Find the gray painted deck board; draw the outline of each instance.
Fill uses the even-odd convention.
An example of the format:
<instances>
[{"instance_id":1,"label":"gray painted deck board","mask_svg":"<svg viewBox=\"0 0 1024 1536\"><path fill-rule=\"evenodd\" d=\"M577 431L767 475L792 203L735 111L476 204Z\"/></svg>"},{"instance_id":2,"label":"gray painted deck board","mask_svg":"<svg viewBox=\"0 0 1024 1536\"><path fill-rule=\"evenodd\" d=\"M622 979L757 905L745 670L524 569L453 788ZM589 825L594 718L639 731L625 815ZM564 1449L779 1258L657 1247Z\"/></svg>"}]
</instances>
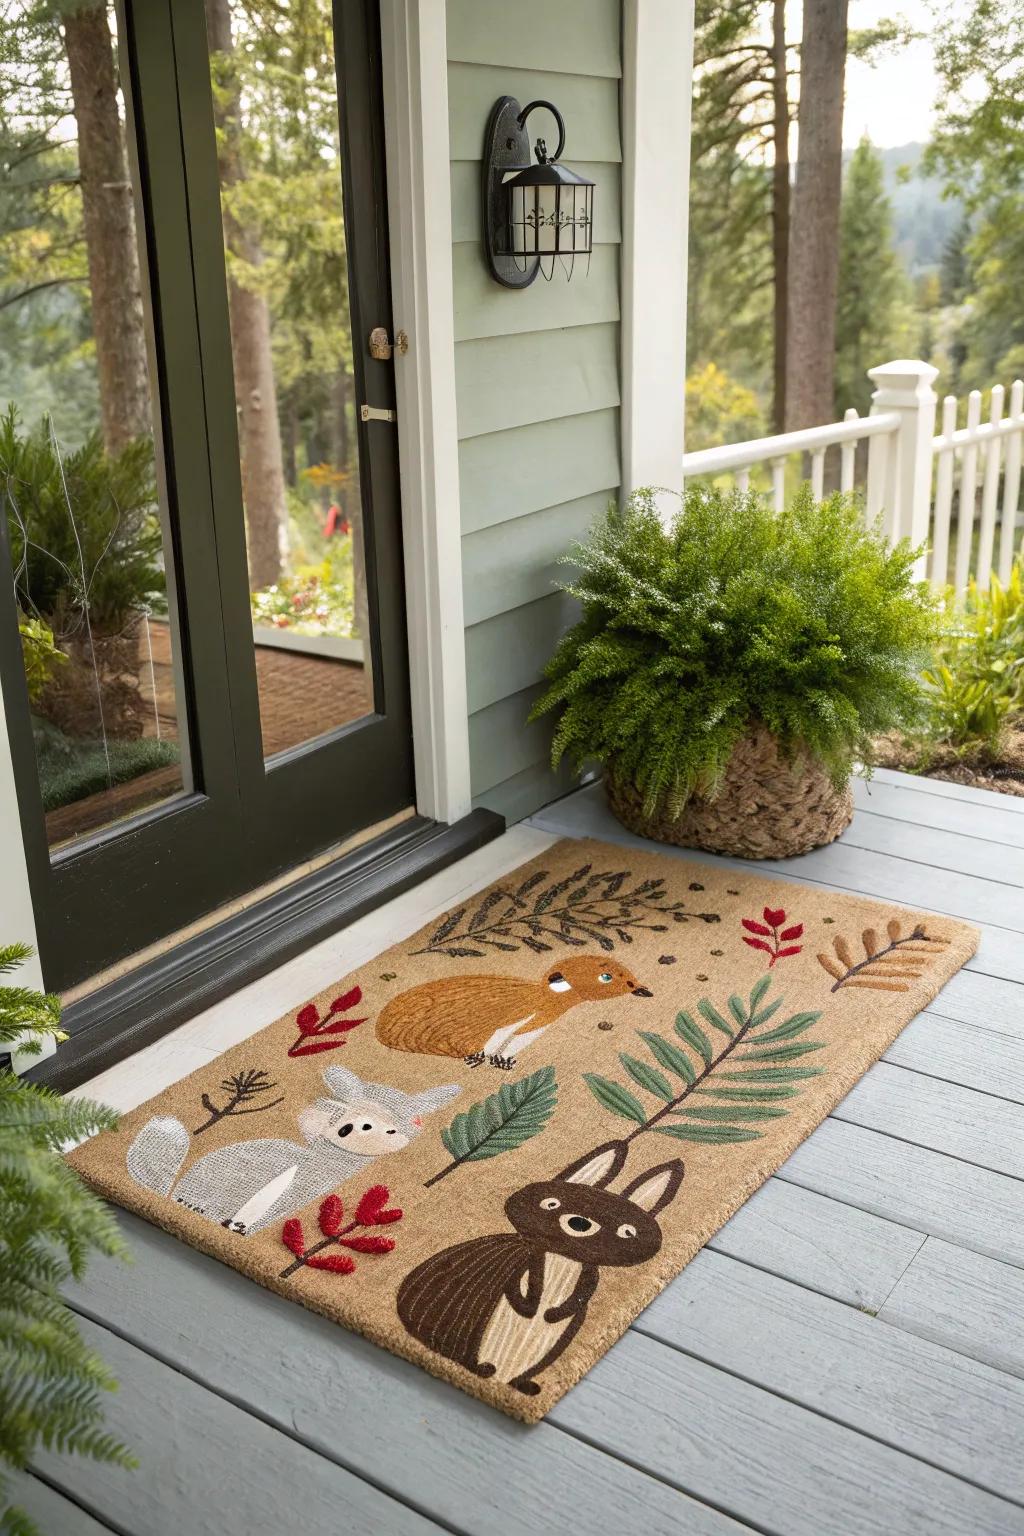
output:
<instances>
[{"instance_id":1,"label":"gray painted deck board","mask_svg":"<svg viewBox=\"0 0 1024 1536\"><path fill-rule=\"evenodd\" d=\"M606 1443L609 1426L614 1426L617 1451L635 1464L686 1486L770 1536L975 1536L993 1536L1003 1532L1021 1536L1024 1520L1020 1508L722 1371L631 1332L631 1369L624 1382L616 1367L627 1339L601 1360L587 1378L588 1391L575 1390L553 1409L549 1419L597 1443ZM633 1523L629 1536L640 1536L643 1527Z\"/></svg>"},{"instance_id":2,"label":"gray painted deck board","mask_svg":"<svg viewBox=\"0 0 1024 1536\"><path fill-rule=\"evenodd\" d=\"M101 1522L55 1489L30 1474L19 1473L12 1476L10 1482L11 1503L25 1512L35 1521L43 1536L107 1536L112 1527Z\"/></svg>"},{"instance_id":3,"label":"gray painted deck board","mask_svg":"<svg viewBox=\"0 0 1024 1536\"><path fill-rule=\"evenodd\" d=\"M53 1532L100 1536L105 1528L141 1536L276 1533L285 1522L316 1532L358 1527L382 1535L439 1528L483 1536L585 1531L602 1536L738 1536L747 1528L777 1536L1024 1536L1024 1472L1024 1360L1020 1345L1024 1279L1024 896L1020 884L1024 803L956 786L882 773L856 793L861 812L843 842L776 868L778 876L959 915L982 927L980 951L825 1121L540 1426L528 1430L127 1216L123 1220L137 1258L133 1268L98 1262L72 1304L105 1327L95 1336L123 1382L111 1422L142 1451L148 1472L131 1476L77 1463L46 1462L46 1475L94 1514ZM558 833L636 842L607 815L599 787L547 807L533 825ZM543 792L543 766L519 770L532 796ZM224 1488L241 1501L224 1520ZM259 1339L259 1349L237 1350L240 1334ZM479 711L480 732L497 700Z\"/></svg>"},{"instance_id":4,"label":"gray painted deck board","mask_svg":"<svg viewBox=\"0 0 1024 1536\"><path fill-rule=\"evenodd\" d=\"M885 1054L884 1061L945 1079L956 1084L1024 1104L1024 1035L1017 1037L976 1024L947 1018L927 1010L909 1024Z\"/></svg>"},{"instance_id":5,"label":"gray painted deck board","mask_svg":"<svg viewBox=\"0 0 1024 1536\"><path fill-rule=\"evenodd\" d=\"M992 796L999 804L981 806L975 801L963 802L924 792L914 787L907 789L885 781L876 775L869 783L858 777L853 784L854 801L857 808L910 823L915 826L966 834L972 838L1014 848L1024 848L1024 819L1009 796Z\"/></svg>"},{"instance_id":6,"label":"gray painted deck board","mask_svg":"<svg viewBox=\"0 0 1024 1536\"><path fill-rule=\"evenodd\" d=\"M37 1459L41 1474L132 1536L226 1536L305 1529L317 1536L345 1527L397 1536L436 1536L439 1526L312 1450L291 1432L284 1434L221 1396L204 1390L186 1376L91 1321L80 1324L87 1343L101 1353L121 1384L105 1409L108 1427L136 1452L140 1465L134 1472L44 1453ZM261 1328L248 1336L221 1317L222 1336L235 1362L262 1349ZM345 1418L339 1415L330 1427L340 1441L347 1433ZM290 1366L277 1360L275 1369L287 1382ZM202 1326L200 1313L190 1319L193 1334Z\"/></svg>"},{"instance_id":7,"label":"gray painted deck board","mask_svg":"<svg viewBox=\"0 0 1024 1536\"><path fill-rule=\"evenodd\" d=\"M857 1084L834 1111L836 1117L1018 1179L1024 1179L1024 1106L879 1061ZM992 1089L998 1091L998 1079Z\"/></svg>"},{"instance_id":8,"label":"gray painted deck board","mask_svg":"<svg viewBox=\"0 0 1024 1536\"><path fill-rule=\"evenodd\" d=\"M132 1267L102 1261L72 1297L75 1306L109 1322L194 1378L189 1390L218 1402L213 1393L228 1394L310 1445L321 1457L355 1466L380 1487L434 1511L443 1522L475 1536L516 1536L583 1529L609 1536L641 1530L672 1536L682 1528L699 1536L734 1536L733 1523L547 1424L529 1428L492 1411L407 1363L280 1298L131 1217L122 1217L136 1259ZM258 1339L258 1348L239 1352L238 1338ZM278 1532L279 1525L251 1526L251 1533ZM391 1527L372 1525L368 1529L391 1536ZM623 1382L629 1378L628 1359L619 1367ZM356 1521L346 1520L342 1528L357 1530ZM198 1381L213 1389L204 1395Z\"/></svg>"},{"instance_id":9,"label":"gray painted deck board","mask_svg":"<svg viewBox=\"0 0 1024 1536\"><path fill-rule=\"evenodd\" d=\"M766 1182L710 1241L708 1248L837 1300L877 1313L925 1241L922 1233L778 1178Z\"/></svg>"},{"instance_id":10,"label":"gray painted deck board","mask_svg":"<svg viewBox=\"0 0 1024 1536\"><path fill-rule=\"evenodd\" d=\"M1016 1501L1024 1503L1024 1383L948 1348L878 1321L864 1313L715 1253L703 1251L645 1312L639 1324L643 1332L770 1391Z\"/></svg>"},{"instance_id":11,"label":"gray painted deck board","mask_svg":"<svg viewBox=\"0 0 1024 1536\"><path fill-rule=\"evenodd\" d=\"M901 1328L950 1347L1005 1372L1024 1378L1024 1270L965 1250L934 1238L928 1238L893 1290L879 1316Z\"/></svg>"},{"instance_id":12,"label":"gray painted deck board","mask_svg":"<svg viewBox=\"0 0 1024 1536\"><path fill-rule=\"evenodd\" d=\"M732 1532L732 1524L664 1487L667 1482L784 1536L820 1536L824 1529L875 1536L915 1530L926 1509L935 1509L935 1532L1020 1531L1019 1512L934 1469L781 1400L771 1392L731 1379L632 1329L543 1424L530 1430L484 1408L413 1367L303 1311L130 1218L123 1219L137 1259L133 1267L98 1265L74 1303L118 1320L118 1327L191 1374L292 1430L323 1455L344 1458L384 1488L433 1509L444 1522L481 1536L511 1536L515 1532L685 1532L698 1536ZM780 1423L796 1434L809 1465L796 1458L781 1482L772 1449L780 1441ZM755 1445L757 1454L726 1498L720 1485L721 1463L732 1468ZM261 1349L239 1354L232 1341L258 1331ZM778 1511L779 1523L767 1526L759 1509ZM203 1318L202 1349L195 1343L196 1318ZM643 1427L641 1455L634 1441L638 1420ZM714 1468L700 1447L715 1444ZM638 1462L656 1482L617 1457Z\"/></svg>"},{"instance_id":13,"label":"gray painted deck board","mask_svg":"<svg viewBox=\"0 0 1024 1536\"><path fill-rule=\"evenodd\" d=\"M921 1232L933 1234L985 1254L1024 1266L1024 1182L907 1142L894 1143L893 1138L851 1123L829 1118L795 1151L780 1170L779 1177Z\"/></svg>"}]
</instances>

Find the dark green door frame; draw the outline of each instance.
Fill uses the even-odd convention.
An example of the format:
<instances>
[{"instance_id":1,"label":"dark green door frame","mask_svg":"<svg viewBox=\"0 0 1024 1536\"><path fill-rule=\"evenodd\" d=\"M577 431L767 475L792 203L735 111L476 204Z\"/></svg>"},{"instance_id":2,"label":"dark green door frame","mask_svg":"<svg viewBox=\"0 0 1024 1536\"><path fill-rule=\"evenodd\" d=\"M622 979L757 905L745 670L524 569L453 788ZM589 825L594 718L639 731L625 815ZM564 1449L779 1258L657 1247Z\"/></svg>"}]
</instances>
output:
<instances>
[{"instance_id":1,"label":"dark green door frame","mask_svg":"<svg viewBox=\"0 0 1024 1536\"><path fill-rule=\"evenodd\" d=\"M163 445L160 469L166 550L173 552L178 650L185 678L193 791L51 856L47 845L11 581L0 582L0 662L40 951L47 987L62 990L414 802L414 792L395 428L379 421L359 426L375 713L263 764L249 595L218 178L203 0L121 0L119 19L126 104L134 127L150 284ZM334 0L353 337L364 337L375 323L391 327L378 0ZM389 408L394 405L392 370L375 363L370 377L356 346L356 399ZM10 570L5 527L0 555Z\"/></svg>"}]
</instances>

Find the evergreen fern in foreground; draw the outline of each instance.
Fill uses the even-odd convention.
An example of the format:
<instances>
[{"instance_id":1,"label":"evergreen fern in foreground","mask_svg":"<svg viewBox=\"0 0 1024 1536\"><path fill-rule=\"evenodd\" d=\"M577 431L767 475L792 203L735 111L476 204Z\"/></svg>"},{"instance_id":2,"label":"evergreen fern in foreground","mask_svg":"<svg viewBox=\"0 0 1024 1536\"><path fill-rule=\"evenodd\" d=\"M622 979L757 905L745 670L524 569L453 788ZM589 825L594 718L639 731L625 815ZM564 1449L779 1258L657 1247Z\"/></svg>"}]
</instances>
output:
<instances>
[{"instance_id":1,"label":"evergreen fern in foreground","mask_svg":"<svg viewBox=\"0 0 1024 1536\"><path fill-rule=\"evenodd\" d=\"M548 685L531 716L558 711L552 754L555 766L566 753L580 766L597 759L618 782L634 784L645 794L644 814L679 816L690 793L715 794L737 741L760 721L788 752L805 750L842 784L856 759L871 763L873 738L896 727L907 729L923 717L920 673L939 630L937 604L926 585L911 578L916 554L904 540L891 548L878 531L867 529L856 501L838 494L818 503L805 485L787 509L776 514L760 495L695 487L687 492L672 525L664 527L651 490L636 491L623 511L612 508L586 541L565 557L581 574L563 589L582 602L583 617L563 638L546 670Z\"/></svg>"},{"instance_id":2,"label":"evergreen fern in foreground","mask_svg":"<svg viewBox=\"0 0 1024 1536\"><path fill-rule=\"evenodd\" d=\"M60 1156L61 1146L116 1124L114 1112L82 1099L64 1099L5 1070L0 1072L0 1463L23 1469L39 1445L61 1452L74 1452L127 1466L134 1465L127 1451L102 1428L101 1393L116 1386L103 1364L82 1341L75 1318L60 1298L60 1287L70 1278L80 1278L91 1250L114 1256L124 1252L112 1215ZM58 999L21 987L0 985L0 1049L14 1045L38 1053L42 1036L60 1035ZM11 1505L7 1479L0 1472L0 1531L7 1536L34 1536L36 1528L24 1513ZM25 945L0 946L0 973L8 973L31 954Z\"/></svg>"}]
</instances>

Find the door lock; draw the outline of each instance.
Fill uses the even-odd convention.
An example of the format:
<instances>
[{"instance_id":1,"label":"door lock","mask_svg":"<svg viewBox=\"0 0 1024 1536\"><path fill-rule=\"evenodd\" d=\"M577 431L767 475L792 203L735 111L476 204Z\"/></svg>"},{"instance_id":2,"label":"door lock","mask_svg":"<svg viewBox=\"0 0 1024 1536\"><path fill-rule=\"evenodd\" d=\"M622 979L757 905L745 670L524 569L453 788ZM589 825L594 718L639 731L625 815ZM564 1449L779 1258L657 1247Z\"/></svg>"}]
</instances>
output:
<instances>
[{"instance_id":1,"label":"door lock","mask_svg":"<svg viewBox=\"0 0 1024 1536\"><path fill-rule=\"evenodd\" d=\"M375 360L384 361L390 360L395 350L403 356L409 348L409 339L407 333L401 329L397 331L393 341L389 338L386 328L382 326L376 326L370 331L368 339L368 348L370 356Z\"/></svg>"}]
</instances>

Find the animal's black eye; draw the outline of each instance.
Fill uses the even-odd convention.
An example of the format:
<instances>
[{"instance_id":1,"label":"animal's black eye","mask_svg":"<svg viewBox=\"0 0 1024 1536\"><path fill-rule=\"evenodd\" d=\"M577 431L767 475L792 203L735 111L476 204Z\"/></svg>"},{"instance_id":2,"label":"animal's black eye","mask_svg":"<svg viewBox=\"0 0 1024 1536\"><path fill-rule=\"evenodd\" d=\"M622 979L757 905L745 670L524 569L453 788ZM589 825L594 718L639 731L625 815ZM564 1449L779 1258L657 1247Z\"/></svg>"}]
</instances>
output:
<instances>
[{"instance_id":1,"label":"animal's black eye","mask_svg":"<svg viewBox=\"0 0 1024 1536\"><path fill-rule=\"evenodd\" d=\"M388 1129L385 1134L396 1134L395 1130L393 1129Z\"/></svg>"},{"instance_id":2,"label":"animal's black eye","mask_svg":"<svg viewBox=\"0 0 1024 1536\"><path fill-rule=\"evenodd\" d=\"M362 1125L362 1129L365 1131L369 1131L373 1128L371 1123L367 1122Z\"/></svg>"},{"instance_id":3,"label":"animal's black eye","mask_svg":"<svg viewBox=\"0 0 1024 1536\"><path fill-rule=\"evenodd\" d=\"M617 1237L627 1239L635 1238L637 1234L637 1229L631 1224L626 1223L621 1225L617 1230Z\"/></svg>"},{"instance_id":4,"label":"animal's black eye","mask_svg":"<svg viewBox=\"0 0 1024 1536\"><path fill-rule=\"evenodd\" d=\"M540 1201L540 1208L549 1211L558 1209L561 1203L556 1197L548 1197Z\"/></svg>"}]
</instances>

